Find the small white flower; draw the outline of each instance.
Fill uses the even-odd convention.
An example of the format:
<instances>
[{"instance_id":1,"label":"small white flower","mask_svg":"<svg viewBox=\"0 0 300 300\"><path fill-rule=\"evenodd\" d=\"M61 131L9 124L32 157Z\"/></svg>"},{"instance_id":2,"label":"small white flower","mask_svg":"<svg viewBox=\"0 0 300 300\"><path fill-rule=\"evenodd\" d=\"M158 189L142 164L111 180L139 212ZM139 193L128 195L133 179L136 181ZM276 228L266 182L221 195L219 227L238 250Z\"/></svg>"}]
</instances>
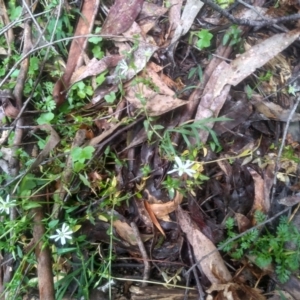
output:
<instances>
[{"instance_id":1,"label":"small white flower","mask_svg":"<svg viewBox=\"0 0 300 300\"><path fill-rule=\"evenodd\" d=\"M14 202L16 201L14 200L10 201L10 197L11 196L7 195L5 202L1 196L0 199L0 213L6 212L4 213L9 214L9 209L14 206L15 206Z\"/></svg>"},{"instance_id":2,"label":"small white flower","mask_svg":"<svg viewBox=\"0 0 300 300\"><path fill-rule=\"evenodd\" d=\"M179 176L181 176L185 173L189 176L191 176L192 177L195 172L196 174L196 171L190 168L194 163L189 160L187 160L184 164L182 161L179 157L176 156L175 159L177 166L172 170L168 172L168 174L175 173L173 172L178 172Z\"/></svg>"},{"instance_id":3,"label":"small white flower","mask_svg":"<svg viewBox=\"0 0 300 300\"><path fill-rule=\"evenodd\" d=\"M50 236L51 239L55 239L55 241L61 240L60 241L62 245L66 244L66 239L70 239L72 238L71 236L73 232L71 231L69 226L64 223L63 223L61 231L60 229L56 229L57 234Z\"/></svg>"},{"instance_id":4,"label":"small white flower","mask_svg":"<svg viewBox=\"0 0 300 300\"><path fill-rule=\"evenodd\" d=\"M120 61L118 65L119 65L119 71L121 76L126 76L127 73L129 68L125 60L124 59Z\"/></svg>"}]
</instances>

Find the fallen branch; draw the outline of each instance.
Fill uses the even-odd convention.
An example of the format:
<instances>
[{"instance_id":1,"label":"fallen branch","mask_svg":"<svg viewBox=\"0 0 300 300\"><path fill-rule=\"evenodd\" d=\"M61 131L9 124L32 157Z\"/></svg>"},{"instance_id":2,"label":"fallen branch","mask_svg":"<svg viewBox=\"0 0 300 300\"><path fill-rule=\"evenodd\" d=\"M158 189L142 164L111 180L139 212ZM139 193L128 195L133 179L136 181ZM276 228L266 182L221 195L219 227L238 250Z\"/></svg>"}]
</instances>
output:
<instances>
[{"instance_id":1,"label":"fallen branch","mask_svg":"<svg viewBox=\"0 0 300 300\"><path fill-rule=\"evenodd\" d=\"M223 16L230 20L232 23L244 26L248 26L252 27L261 26L259 27L266 26L270 26L281 23L295 21L300 19L300 14L294 14L287 16L275 18L267 18L264 20L260 20L240 19L235 17L227 11L223 9L218 5L214 2L210 0L202 0L202 2L206 4L218 12Z\"/></svg>"}]
</instances>

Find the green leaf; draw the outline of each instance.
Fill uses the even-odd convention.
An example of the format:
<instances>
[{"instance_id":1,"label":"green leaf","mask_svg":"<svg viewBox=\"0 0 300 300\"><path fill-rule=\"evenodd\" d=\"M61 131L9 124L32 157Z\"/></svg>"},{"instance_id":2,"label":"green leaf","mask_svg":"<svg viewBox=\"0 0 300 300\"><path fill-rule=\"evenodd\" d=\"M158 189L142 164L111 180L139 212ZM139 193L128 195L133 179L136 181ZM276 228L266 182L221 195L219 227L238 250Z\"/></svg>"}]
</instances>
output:
<instances>
[{"instance_id":1,"label":"green leaf","mask_svg":"<svg viewBox=\"0 0 300 300\"><path fill-rule=\"evenodd\" d=\"M166 128L164 126L160 125L156 124L158 125L154 125L153 128L156 130L160 130Z\"/></svg>"},{"instance_id":2,"label":"green leaf","mask_svg":"<svg viewBox=\"0 0 300 300\"><path fill-rule=\"evenodd\" d=\"M40 125L46 124L50 124L52 120L53 120L55 115L51 112L46 112L48 113L42 113L38 119L37 118L37 123Z\"/></svg>"},{"instance_id":3,"label":"green leaf","mask_svg":"<svg viewBox=\"0 0 300 300\"><path fill-rule=\"evenodd\" d=\"M88 146L82 149L82 158L87 159L91 159L92 157L92 155L95 150L96 149L92 146Z\"/></svg>"},{"instance_id":4,"label":"green leaf","mask_svg":"<svg viewBox=\"0 0 300 300\"><path fill-rule=\"evenodd\" d=\"M104 96L104 98L106 102L111 104L114 103L115 99L116 101L116 96L115 92L111 92L110 94Z\"/></svg>"},{"instance_id":5,"label":"green leaf","mask_svg":"<svg viewBox=\"0 0 300 300\"><path fill-rule=\"evenodd\" d=\"M228 42L230 37L230 34L229 33L225 33L223 37L222 43L224 47Z\"/></svg>"},{"instance_id":6,"label":"green leaf","mask_svg":"<svg viewBox=\"0 0 300 300\"><path fill-rule=\"evenodd\" d=\"M78 96L82 99L86 97L86 93L82 90L79 90L77 93Z\"/></svg>"},{"instance_id":7,"label":"green leaf","mask_svg":"<svg viewBox=\"0 0 300 300\"><path fill-rule=\"evenodd\" d=\"M73 149L72 147L71 154L70 152L73 162L80 160L81 156L82 149L79 147L74 147Z\"/></svg>"},{"instance_id":8,"label":"green leaf","mask_svg":"<svg viewBox=\"0 0 300 300\"><path fill-rule=\"evenodd\" d=\"M51 229L55 228L59 222L59 220L52 220L48 223L48 227Z\"/></svg>"},{"instance_id":9,"label":"green leaf","mask_svg":"<svg viewBox=\"0 0 300 300\"><path fill-rule=\"evenodd\" d=\"M76 247L72 247L68 248L64 247L65 248L61 248L57 249L57 255L61 255L67 253L76 251L77 249ZM78 270L80 270L79 268Z\"/></svg>"},{"instance_id":10,"label":"green leaf","mask_svg":"<svg viewBox=\"0 0 300 300\"><path fill-rule=\"evenodd\" d=\"M28 74L30 75L34 75L35 73L35 71L39 70L40 66L40 62L38 58L34 56L30 58L30 61Z\"/></svg>"},{"instance_id":11,"label":"green leaf","mask_svg":"<svg viewBox=\"0 0 300 300\"><path fill-rule=\"evenodd\" d=\"M74 170L75 172L79 172L84 169L85 165L84 163L80 162L79 163L78 161L74 163Z\"/></svg>"},{"instance_id":12,"label":"green leaf","mask_svg":"<svg viewBox=\"0 0 300 300\"><path fill-rule=\"evenodd\" d=\"M201 30L201 31L197 33L197 36L199 39L196 44L196 46L200 49L208 48L211 44L211 40L213 36L208 30L204 29Z\"/></svg>"},{"instance_id":13,"label":"green leaf","mask_svg":"<svg viewBox=\"0 0 300 300\"><path fill-rule=\"evenodd\" d=\"M22 207L24 210L28 210L33 208L42 207L42 205L40 203L36 202L26 202L26 203L22 205Z\"/></svg>"},{"instance_id":14,"label":"green leaf","mask_svg":"<svg viewBox=\"0 0 300 300\"><path fill-rule=\"evenodd\" d=\"M96 77L96 82L99 86L105 81L106 77L107 71L106 71L102 73Z\"/></svg>"},{"instance_id":15,"label":"green leaf","mask_svg":"<svg viewBox=\"0 0 300 300\"><path fill-rule=\"evenodd\" d=\"M104 57L104 53L98 45L95 45L92 49L93 56L98 59L102 59Z\"/></svg>"},{"instance_id":16,"label":"green leaf","mask_svg":"<svg viewBox=\"0 0 300 300\"><path fill-rule=\"evenodd\" d=\"M18 7L12 7L9 9L10 21L12 21L16 20L20 17L22 12L22 7L20 6L16 6Z\"/></svg>"},{"instance_id":17,"label":"green leaf","mask_svg":"<svg viewBox=\"0 0 300 300\"><path fill-rule=\"evenodd\" d=\"M102 37L97 37L95 36L88 39L88 40L90 43L97 44L103 40Z\"/></svg>"},{"instance_id":18,"label":"green leaf","mask_svg":"<svg viewBox=\"0 0 300 300\"><path fill-rule=\"evenodd\" d=\"M196 67L192 68L191 68L188 75L188 79L191 79L194 75L197 69Z\"/></svg>"},{"instance_id":19,"label":"green leaf","mask_svg":"<svg viewBox=\"0 0 300 300\"><path fill-rule=\"evenodd\" d=\"M85 185L88 187L91 187L90 183L86 178L84 175L80 174L79 175L80 179L83 183Z\"/></svg>"}]
</instances>

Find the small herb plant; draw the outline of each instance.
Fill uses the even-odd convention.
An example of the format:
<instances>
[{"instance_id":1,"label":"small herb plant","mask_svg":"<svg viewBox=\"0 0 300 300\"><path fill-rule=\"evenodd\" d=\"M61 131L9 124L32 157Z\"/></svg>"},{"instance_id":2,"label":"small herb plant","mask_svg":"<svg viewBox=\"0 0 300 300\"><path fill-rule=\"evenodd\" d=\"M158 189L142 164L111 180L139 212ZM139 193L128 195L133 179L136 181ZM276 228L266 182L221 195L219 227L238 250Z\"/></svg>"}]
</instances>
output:
<instances>
[{"instance_id":1,"label":"small herb plant","mask_svg":"<svg viewBox=\"0 0 300 300\"><path fill-rule=\"evenodd\" d=\"M232 46L238 45L242 40L241 35L242 31L239 29L237 25L233 25L229 27L229 28L224 35L223 40L223 45L227 45ZM229 41L229 45L228 43Z\"/></svg>"},{"instance_id":2,"label":"small herb plant","mask_svg":"<svg viewBox=\"0 0 300 300\"><path fill-rule=\"evenodd\" d=\"M278 225L274 233L269 232L266 228L266 233L259 235L259 231L256 229L249 230L244 236L225 245L224 244L237 235L234 230L234 218L228 218L226 222L226 229L228 238L219 245L224 251L229 253L236 260L241 259L244 255L249 254L255 258L255 262L261 269L271 264L275 265L275 272L282 284L288 280L292 272L299 269L300 255L300 232L293 224L288 221L287 217L281 217ZM260 213L255 215L256 219L262 221L262 214Z\"/></svg>"},{"instance_id":3,"label":"small herb plant","mask_svg":"<svg viewBox=\"0 0 300 300\"><path fill-rule=\"evenodd\" d=\"M209 48L211 45L211 41L213 37L213 34L210 33L209 30L205 29L202 29L202 30L194 32L191 32L191 34L189 40L189 44L192 44L192 41L193 37L196 37L196 41L195 45L198 49L203 50L201 49Z\"/></svg>"}]
</instances>

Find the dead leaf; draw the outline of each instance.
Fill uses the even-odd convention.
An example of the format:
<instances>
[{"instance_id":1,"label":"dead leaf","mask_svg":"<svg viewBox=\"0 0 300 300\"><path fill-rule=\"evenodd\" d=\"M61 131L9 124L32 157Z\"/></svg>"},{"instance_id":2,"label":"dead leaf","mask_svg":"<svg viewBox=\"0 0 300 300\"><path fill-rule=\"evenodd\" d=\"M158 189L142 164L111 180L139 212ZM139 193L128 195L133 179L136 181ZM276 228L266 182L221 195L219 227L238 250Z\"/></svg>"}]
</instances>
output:
<instances>
[{"instance_id":1,"label":"dead leaf","mask_svg":"<svg viewBox=\"0 0 300 300\"><path fill-rule=\"evenodd\" d=\"M206 86L196 113L195 121L205 119L203 118L217 117L227 97L231 85L235 86L251 74L258 68L262 66L286 48L300 36L300 28L287 33L277 34L252 47L247 51L235 59L229 64L224 61L220 63L211 76ZM208 131L201 130L199 133L201 141L205 143L208 137ZM209 122L209 127L213 126L213 124Z\"/></svg>"},{"instance_id":2,"label":"dead leaf","mask_svg":"<svg viewBox=\"0 0 300 300\"><path fill-rule=\"evenodd\" d=\"M98 136L95 137L86 143L86 146L94 146L101 142L102 141L107 137L113 133L116 129L122 125L125 125L121 122L116 123L118 124L110 124L110 128L106 130Z\"/></svg>"},{"instance_id":3,"label":"dead leaf","mask_svg":"<svg viewBox=\"0 0 300 300\"><path fill-rule=\"evenodd\" d=\"M300 29L296 29L286 33L276 34L267 39L260 43L252 47L247 51L239 56L230 63L229 68L224 69L218 81L214 90L214 97L217 97L220 93L225 85L228 84L235 86L243 80L248 76L252 74L256 69L261 67L274 57L285 49L299 37L300 33Z\"/></svg>"},{"instance_id":4,"label":"dead leaf","mask_svg":"<svg viewBox=\"0 0 300 300\"><path fill-rule=\"evenodd\" d=\"M298 193L292 196L285 197L281 199L278 200L278 204L279 203L283 205L288 206L288 207L293 206L299 203L300 203L300 193Z\"/></svg>"},{"instance_id":5,"label":"dead leaf","mask_svg":"<svg viewBox=\"0 0 300 300\"><path fill-rule=\"evenodd\" d=\"M13 94L8 90L1 90L0 93L0 103L2 107L2 109L1 109L7 117L14 118L16 118L18 115L20 111L18 108L13 105L13 103L16 103L16 100Z\"/></svg>"},{"instance_id":6,"label":"dead leaf","mask_svg":"<svg viewBox=\"0 0 300 300\"><path fill-rule=\"evenodd\" d=\"M251 99L251 103L255 106L257 111L262 114L268 119L271 119L279 121L287 122L288 119L291 112L291 110L289 109L284 109L280 106L272 102L266 101L268 100L263 100L262 96L258 94L254 94ZM298 113L294 113L293 118L290 120L293 122L300 121L300 114Z\"/></svg>"},{"instance_id":7,"label":"dead leaf","mask_svg":"<svg viewBox=\"0 0 300 300\"><path fill-rule=\"evenodd\" d=\"M237 223L238 229L239 231L237 232L241 233L249 229L250 227L251 229L251 223L249 219L245 216L244 215L239 213L235 213L235 218Z\"/></svg>"},{"instance_id":8,"label":"dead leaf","mask_svg":"<svg viewBox=\"0 0 300 300\"><path fill-rule=\"evenodd\" d=\"M109 55L111 56L107 56L100 60L98 60L95 58L91 59L88 64L77 69L73 74L70 81L70 85L72 85L77 82L82 80L90 76L94 76L98 75L106 70L117 66L117 65L122 58L122 56L118 55Z\"/></svg>"},{"instance_id":9,"label":"dead leaf","mask_svg":"<svg viewBox=\"0 0 300 300\"><path fill-rule=\"evenodd\" d=\"M194 120L202 120L206 118L217 117L226 100L230 90L230 85L222 86L222 90L217 92L215 91L219 78L226 69L230 68L228 64L223 61L216 68L213 72L209 80L206 85L201 98L200 102L198 106L196 115ZM206 142L209 134L208 130L200 130L199 132L200 140L204 143ZM211 122L205 125L212 128L215 123Z\"/></svg>"},{"instance_id":10,"label":"dead leaf","mask_svg":"<svg viewBox=\"0 0 300 300\"><path fill-rule=\"evenodd\" d=\"M181 204L183 197L183 195L176 191L176 195L172 202L171 201L164 203L155 203L149 204L150 208L157 218L168 222L170 221L169 214L177 209L180 204Z\"/></svg>"},{"instance_id":11,"label":"dead leaf","mask_svg":"<svg viewBox=\"0 0 300 300\"><path fill-rule=\"evenodd\" d=\"M144 201L145 208L147 211L153 223L156 227L162 234L165 238L166 236L156 217L151 208L150 204L146 201Z\"/></svg>"},{"instance_id":12,"label":"dead leaf","mask_svg":"<svg viewBox=\"0 0 300 300\"><path fill-rule=\"evenodd\" d=\"M153 85L157 87L158 91L155 91L147 85L141 82L134 85L131 84L127 86L125 98L136 108L145 109L150 116L158 116L163 114L180 106L187 104L187 101L181 100L175 97L175 92L170 89L153 70L147 67L146 71L147 71L148 76L152 79Z\"/></svg>"},{"instance_id":13,"label":"dead leaf","mask_svg":"<svg viewBox=\"0 0 300 300\"><path fill-rule=\"evenodd\" d=\"M217 250L215 246L197 227L190 217L188 213L182 210L179 205L177 209L178 223L185 234L190 244L192 245L196 261L200 261L200 272L203 272L210 281L212 283L216 283L229 282L233 279L225 264L220 254ZM209 253L214 252L211 254ZM209 255L206 257L204 256Z\"/></svg>"},{"instance_id":14,"label":"dead leaf","mask_svg":"<svg viewBox=\"0 0 300 300\"><path fill-rule=\"evenodd\" d=\"M270 206L270 202L269 195L265 195L264 179L254 170L252 168L248 168L249 171L253 179L254 183L254 188L255 192L254 201L251 211L252 215L256 210L262 211L262 212L267 214L269 212Z\"/></svg>"},{"instance_id":15,"label":"dead leaf","mask_svg":"<svg viewBox=\"0 0 300 300\"><path fill-rule=\"evenodd\" d=\"M32 163L27 172L29 172L40 165L48 156L51 150L55 148L58 143L60 142L60 138L56 131L48 124L46 124L38 126L39 129L47 131L50 131L50 137L48 141L41 152L39 154L34 162Z\"/></svg>"},{"instance_id":16,"label":"dead leaf","mask_svg":"<svg viewBox=\"0 0 300 300\"><path fill-rule=\"evenodd\" d=\"M116 231L121 238L125 241L134 246L138 244L137 243L135 235L130 225L125 222L123 222L119 220L115 220L114 222L113 220L113 225L116 230Z\"/></svg>"},{"instance_id":17,"label":"dead leaf","mask_svg":"<svg viewBox=\"0 0 300 300\"><path fill-rule=\"evenodd\" d=\"M262 291L258 289L254 288L252 288L243 284L231 283L221 284L217 283L213 283L210 288L205 291L210 294L216 291L218 292L217 296L213 299L224 299L229 300L227 299L234 300L247 299L266 300L265 296L262 295Z\"/></svg>"},{"instance_id":18,"label":"dead leaf","mask_svg":"<svg viewBox=\"0 0 300 300\"><path fill-rule=\"evenodd\" d=\"M168 9L164 7L150 2L144 1L141 12L140 13L138 17L138 23L142 30L144 34L148 33L155 25L157 21L158 18L166 13Z\"/></svg>"},{"instance_id":19,"label":"dead leaf","mask_svg":"<svg viewBox=\"0 0 300 300\"><path fill-rule=\"evenodd\" d=\"M244 123L252 113L252 106L246 99L244 100L233 101L228 104L228 99L226 102L220 114L223 117L225 117L232 120L226 121L216 122L213 128L215 132L219 135L223 134L223 133L233 129L239 125Z\"/></svg>"},{"instance_id":20,"label":"dead leaf","mask_svg":"<svg viewBox=\"0 0 300 300\"><path fill-rule=\"evenodd\" d=\"M185 35L189 30L194 21L195 18L200 10L204 4L202 1L196 0L188 0L185 5L180 20L176 20L176 24L175 21L173 24L176 29L170 44L172 45L173 44L177 42L181 36Z\"/></svg>"},{"instance_id":21,"label":"dead leaf","mask_svg":"<svg viewBox=\"0 0 300 300\"><path fill-rule=\"evenodd\" d=\"M140 12L144 1L142 0L132 0L130 1L116 0L114 4L110 9L107 17L102 27L101 34L119 35L128 30Z\"/></svg>"}]
</instances>

